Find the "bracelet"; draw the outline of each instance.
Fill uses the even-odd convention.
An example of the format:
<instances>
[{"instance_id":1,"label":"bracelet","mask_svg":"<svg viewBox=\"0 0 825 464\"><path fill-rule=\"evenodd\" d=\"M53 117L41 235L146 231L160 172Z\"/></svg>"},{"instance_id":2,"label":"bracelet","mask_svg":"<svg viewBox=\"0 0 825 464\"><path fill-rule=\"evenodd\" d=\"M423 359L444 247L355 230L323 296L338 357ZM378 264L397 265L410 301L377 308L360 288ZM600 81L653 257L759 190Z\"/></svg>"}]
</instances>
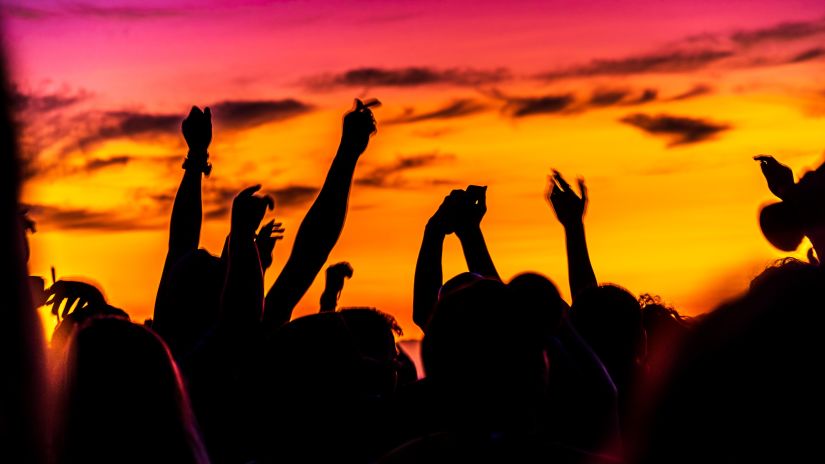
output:
<instances>
[{"instance_id":1,"label":"bracelet","mask_svg":"<svg viewBox=\"0 0 825 464\"><path fill-rule=\"evenodd\" d=\"M184 170L188 170L192 169L204 173L207 177L211 174L212 166L205 158L201 161L202 160L194 160L193 158L187 157L183 163L182 167Z\"/></svg>"}]
</instances>

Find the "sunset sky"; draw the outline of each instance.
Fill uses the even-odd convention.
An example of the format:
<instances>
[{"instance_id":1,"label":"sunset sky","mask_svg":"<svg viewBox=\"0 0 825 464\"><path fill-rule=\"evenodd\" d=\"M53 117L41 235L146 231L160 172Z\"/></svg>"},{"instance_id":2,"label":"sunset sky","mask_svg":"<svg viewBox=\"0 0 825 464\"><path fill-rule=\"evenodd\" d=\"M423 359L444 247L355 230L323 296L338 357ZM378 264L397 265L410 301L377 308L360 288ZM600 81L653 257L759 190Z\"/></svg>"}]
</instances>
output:
<instances>
[{"instance_id":1,"label":"sunset sky","mask_svg":"<svg viewBox=\"0 0 825 464\"><path fill-rule=\"evenodd\" d=\"M698 315L745 288L749 279L779 255L762 237L757 224L758 207L771 199L753 155L767 152L793 167L797 175L821 163L825 145L825 4L822 0L632 1L309 1L10 0L2 2L3 34L11 70L27 178L22 196L39 227L32 239L31 274L47 276L53 264L59 278L84 277L100 284L111 304L125 309L139 322L150 316L166 250L169 216L186 149L178 127L191 105L211 105L215 119L211 158L214 174L204 181L205 221L200 245L217 255L229 230L228 208L235 193L258 182L277 199L274 216L285 223L287 237L275 247L275 264L266 277L267 289L284 263L299 225L325 175L340 136L341 117L356 97L378 97L384 105L375 112L380 128L358 165L345 228L328 264L347 259L356 271L344 290L342 306L374 306L396 315L409 336L420 335L411 321L413 271L424 225L449 190L475 184L488 186L488 212L482 224L493 257L504 279L528 270L545 273L568 295L563 231L543 197L547 175L553 167L570 177L585 176L591 196L585 224L598 280L621 284L634 293L656 293L685 313ZM450 236L445 249L445 277L466 269L457 240ZM324 282L319 278L295 314L315 312Z\"/></svg>"}]
</instances>

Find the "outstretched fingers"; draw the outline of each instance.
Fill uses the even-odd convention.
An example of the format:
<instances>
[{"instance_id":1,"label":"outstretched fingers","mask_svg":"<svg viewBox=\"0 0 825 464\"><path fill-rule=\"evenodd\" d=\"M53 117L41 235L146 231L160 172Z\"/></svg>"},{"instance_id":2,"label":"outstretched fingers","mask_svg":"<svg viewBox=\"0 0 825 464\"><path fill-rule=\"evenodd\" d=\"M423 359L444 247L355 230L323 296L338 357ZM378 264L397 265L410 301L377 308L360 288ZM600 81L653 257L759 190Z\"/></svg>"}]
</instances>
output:
<instances>
[{"instance_id":1,"label":"outstretched fingers","mask_svg":"<svg viewBox=\"0 0 825 464\"><path fill-rule=\"evenodd\" d=\"M565 180L559 171L554 169L553 172L553 177L556 183L558 184L562 191L569 191L570 187L569 183Z\"/></svg>"},{"instance_id":2,"label":"outstretched fingers","mask_svg":"<svg viewBox=\"0 0 825 464\"><path fill-rule=\"evenodd\" d=\"M586 205L588 201L588 191L583 177L579 177L577 181L581 194L581 198L582 202Z\"/></svg>"}]
</instances>

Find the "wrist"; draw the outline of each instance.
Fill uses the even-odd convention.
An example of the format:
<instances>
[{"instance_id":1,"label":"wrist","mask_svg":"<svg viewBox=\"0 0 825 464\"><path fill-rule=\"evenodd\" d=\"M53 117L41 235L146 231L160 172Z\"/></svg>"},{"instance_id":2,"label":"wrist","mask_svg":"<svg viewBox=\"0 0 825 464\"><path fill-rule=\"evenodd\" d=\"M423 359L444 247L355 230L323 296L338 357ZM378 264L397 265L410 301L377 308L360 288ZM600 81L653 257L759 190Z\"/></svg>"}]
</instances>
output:
<instances>
[{"instance_id":1,"label":"wrist","mask_svg":"<svg viewBox=\"0 0 825 464\"><path fill-rule=\"evenodd\" d=\"M368 141L357 140L357 136L342 135L339 145L339 152L350 156L359 157L366 149Z\"/></svg>"},{"instance_id":2,"label":"wrist","mask_svg":"<svg viewBox=\"0 0 825 464\"><path fill-rule=\"evenodd\" d=\"M254 228L250 229L246 227L238 225L232 225L230 232L230 244L232 244L233 239L243 241L251 240L254 244L255 242L256 236ZM257 249L257 243L256 246Z\"/></svg>"},{"instance_id":3,"label":"wrist","mask_svg":"<svg viewBox=\"0 0 825 464\"><path fill-rule=\"evenodd\" d=\"M198 160L204 160L208 159L209 155L207 148L193 148L189 147L187 154L187 158L190 158Z\"/></svg>"},{"instance_id":4,"label":"wrist","mask_svg":"<svg viewBox=\"0 0 825 464\"><path fill-rule=\"evenodd\" d=\"M466 227L456 228L455 232L459 240L463 240L476 238L482 236L480 224L475 224Z\"/></svg>"},{"instance_id":5,"label":"wrist","mask_svg":"<svg viewBox=\"0 0 825 464\"><path fill-rule=\"evenodd\" d=\"M430 219L425 226L425 235L432 236L438 236L445 237L447 234L445 227L432 219Z\"/></svg>"},{"instance_id":6,"label":"wrist","mask_svg":"<svg viewBox=\"0 0 825 464\"><path fill-rule=\"evenodd\" d=\"M574 233L583 232L584 229L583 220L580 220L568 222L563 224L564 229L568 233Z\"/></svg>"},{"instance_id":7,"label":"wrist","mask_svg":"<svg viewBox=\"0 0 825 464\"><path fill-rule=\"evenodd\" d=\"M199 172L209 176L213 166L207 161L208 157L208 152L194 152L190 150L182 165L183 170Z\"/></svg>"}]
</instances>

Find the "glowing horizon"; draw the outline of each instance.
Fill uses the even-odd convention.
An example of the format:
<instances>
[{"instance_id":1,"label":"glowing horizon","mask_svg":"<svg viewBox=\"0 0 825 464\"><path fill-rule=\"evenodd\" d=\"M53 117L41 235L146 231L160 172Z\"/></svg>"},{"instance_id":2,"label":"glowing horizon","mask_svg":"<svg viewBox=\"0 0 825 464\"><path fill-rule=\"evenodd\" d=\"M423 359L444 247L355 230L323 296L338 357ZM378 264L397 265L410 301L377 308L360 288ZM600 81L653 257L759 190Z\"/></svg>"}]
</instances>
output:
<instances>
[{"instance_id":1,"label":"glowing horizon","mask_svg":"<svg viewBox=\"0 0 825 464\"><path fill-rule=\"evenodd\" d=\"M752 155L769 152L799 173L820 164L824 147L825 88L816 78L825 68L825 5L818 1L698 2L546 1L505 5L498 2L420 2L214 1L205 2L89 1L7 2L3 10L5 38L22 125L24 154L29 170L22 201L33 206L39 232L32 236L31 273L46 276L53 264L59 277L85 276L99 283L112 304L128 311L138 322L150 316L166 249L168 220L186 149L178 128L190 105L211 105L216 118L211 155L213 175L204 181L205 216L201 246L217 255L229 230L228 209L233 193L258 182L278 199L275 214L288 228L265 280L268 289L287 257L297 228L325 175L340 135L341 117L355 97L377 97L385 104L375 112L380 128L358 165L345 229L328 263L349 260L356 272L345 287L340 306L373 306L394 314L410 337L419 334L411 321L413 271L424 224L450 189L488 184L488 214L481 224L495 262L505 280L525 270L544 273L568 295L563 233L543 197L547 172L556 167L568 177L585 176L591 197L585 221L592 259L599 281L620 283L636 294L653 292L686 314L702 313L745 288L749 278L781 254L762 238L756 219L759 206L771 198ZM448 237L444 261L445 278L465 268L455 237ZM316 311L323 284L322 274L299 305L296 316Z\"/></svg>"}]
</instances>

